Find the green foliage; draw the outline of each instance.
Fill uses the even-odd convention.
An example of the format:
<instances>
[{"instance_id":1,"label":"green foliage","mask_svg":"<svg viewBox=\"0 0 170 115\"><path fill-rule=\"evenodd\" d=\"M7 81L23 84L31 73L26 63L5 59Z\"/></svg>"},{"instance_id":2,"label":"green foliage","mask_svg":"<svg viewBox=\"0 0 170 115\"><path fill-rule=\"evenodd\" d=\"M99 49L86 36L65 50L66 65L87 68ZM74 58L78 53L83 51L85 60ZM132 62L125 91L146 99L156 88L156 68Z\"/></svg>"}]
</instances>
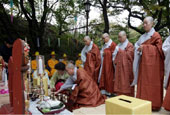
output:
<instances>
[{"instance_id":1,"label":"green foliage","mask_svg":"<svg viewBox=\"0 0 170 115\"><path fill-rule=\"evenodd\" d=\"M42 36L43 42L41 48L41 54L45 55L47 61L50 57L50 53L54 50L57 55L57 59L62 58L63 53L67 54L69 59L76 60L78 52L79 54L84 45L83 40L85 33L81 33L76 29L72 28L76 27L76 23L75 18L85 14L84 5L84 0L59 0L52 8L51 5L54 1L50 4L49 4L47 9L48 13L53 16L46 18L46 21L51 23L50 19L51 20L55 20L56 24L54 25L47 23L45 30L43 38ZM162 9L161 24L157 27L159 27L168 22L167 18L169 15L168 11L169 5L167 1L164 1L158 4L158 0L142 0L142 3L137 0L132 2L131 0L106 0L108 1L107 5L108 9L107 8L108 16L112 16L119 15L122 11L130 9L134 6L139 6L137 7L144 8L140 11L136 11L132 10L138 16L144 17L146 11L146 14L152 16L156 19L157 23L160 16L159 14ZM20 38L25 39L26 36L31 47L34 45L34 44L29 33L29 25L25 18L23 18L22 12L20 7L19 0L14 0L14 21L13 25L15 25L17 32L20 33ZM97 45L101 48L103 44L101 37L105 28L104 21L102 13L98 20L96 19L89 22L89 35ZM117 37L119 32L122 30L126 31L129 41L133 43L137 41L140 36L140 34L128 26L123 27L115 23L110 22L110 37L114 42L119 43ZM34 2L36 13L36 19L40 22L42 14L38 13L41 5L39 3L44 1L39 2L39 0L35 0ZM169 27L168 23L165 27L161 28L159 32L163 38L163 39L167 36ZM9 6L4 8L8 16L10 21L10 9L9 4L10 6L9 0L0 0L3 4ZM2 34L4 30L2 22L0 22L0 42L3 42L2 38L8 38L8 34ZM101 7L99 0L90 0L93 6L97 8ZM24 1L24 5L27 11L31 14L32 10L29 3ZM34 54L35 49L31 48L31 54ZM58 38L60 38L60 42L61 46L58 46ZM143 31L142 24L138 29ZM50 39L50 47L48 43ZM0 13L2 10L0 8ZM159 12L157 15L156 12ZM68 30L72 29L71 31Z\"/></svg>"}]
</instances>

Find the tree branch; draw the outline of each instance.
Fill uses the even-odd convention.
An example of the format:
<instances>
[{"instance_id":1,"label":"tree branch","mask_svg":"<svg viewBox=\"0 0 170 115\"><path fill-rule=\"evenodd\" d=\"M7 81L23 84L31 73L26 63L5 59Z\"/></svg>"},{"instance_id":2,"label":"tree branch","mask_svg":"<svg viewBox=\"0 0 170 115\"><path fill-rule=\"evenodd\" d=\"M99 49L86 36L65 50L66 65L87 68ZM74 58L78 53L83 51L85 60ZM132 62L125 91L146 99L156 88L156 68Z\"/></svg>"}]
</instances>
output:
<instances>
[{"instance_id":1,"label":"tree branch","mask_svg":"<svg viewBox=\"0 0 170 115\"><path fill-rule=\"evenodd\" d=\"M34 0L28 0L32 10L32 19L35 20L36 20L36 16L34 4Z\"/></svg>"},{"instance_id":2,"label":"tree branch","mask_svg":"<svg viewBox=\"0 0 170 115\"><path fill-rule=\"evenodd\" d=\"M40 28L42 28L44 25L46 17L48 10L47 4L47 0L44 0L44 10L42 18L41 16Z\"/></svg>"},{"instance_id":3,"label":"tree branch","mask_svg":"<svg viewBox=\"0 0 170 115\"><path fill-rule=\"evenodd\" d=\"M31 18L27 15L29 14L27 10L25 9L23 4L23 0L20 0L20 5L23 12L25 16L28 21L31 21Z\"/></svg>"},{"instance_id":4,"label":"tree branch","mask_svg":"<svg viewBox=\"0 0 170 115\"><path fill-rule=\"evenodd\" d=\"M141 34L145 33L143 32L139 29L133 26L132 26L130 22L131 18L132 15L130 9L129 11L128 22L128 26Z\"/></svg>"},{"instance_id":5,"label":"tree branch","mask_svg":"<svg viewBox=\"0 0 170 115\"><path fill-rule=\"evenodd\" d=\"M52 9L53 7L59 0L55 0L57 1L53 3L49 9Z\"/></svg>"},{"instance_id":6,"label":"tree branch","mask_svg":"<svg viewBox=\"0 0 170 115\"><path fill-rule=\"evenodd\" d=\"M102 7L104 7L104 5L101 0L98 0Z\"/></svg>"},{"instance_id":7,"label":"tree branch","mask_svg":"<svg viewBox=\"0 0 170 115\"><path fill-rule=\"evenodd\" d=\"M61 34L62 34L69 31L74 31L76 29L81 29L86 28L86 24L85 26L77 27L79 28L68 29L61 32ZM94 26L96 26L101 24L103 23L98 23L100 24L92 24L88 25L89 27Z\"/></svg>"},{"instance_id":8,"label":"tree branch","mask_svg":"<svg viewBox=\"0 0 170 115\"><path fill-rule=\"evenodd\" d=\"M102 7L96 4L94 5L92 4L91 6L99 8L103 8Z\"/></svg>"},{"instance_id":9,"label":"tree branch","mask_svg":"<svg viewBox=\"0 0 170 115\"><path fill-rule=\"evenodd\" d=\"M159 13L158 18L157 16L158 20L158 21L156 25L155 24L155 29L159 27L161 25L162 15L162 8L161 11Z\"/></svg>"}]
</instances>

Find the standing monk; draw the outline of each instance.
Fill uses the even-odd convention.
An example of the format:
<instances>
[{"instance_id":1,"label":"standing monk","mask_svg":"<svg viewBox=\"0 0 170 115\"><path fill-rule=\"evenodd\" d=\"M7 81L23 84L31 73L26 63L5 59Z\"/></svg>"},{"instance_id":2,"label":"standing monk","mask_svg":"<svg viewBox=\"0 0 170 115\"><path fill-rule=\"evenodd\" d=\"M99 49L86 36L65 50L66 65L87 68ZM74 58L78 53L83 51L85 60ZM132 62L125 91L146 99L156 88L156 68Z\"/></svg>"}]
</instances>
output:
<instances>
[{"instance_id":1,"label":"standing monk","mask_svg":"<svg viewBox=\"0 0 170 115\"><path fill-rule=\"evenodd\" d=\"M84 39L85 46L82 51L81 54L81 60L82 60L84 64L84 68L87 72L89 75L90 76L93 78L96 83L97 83L98 78L99 74L99 72L101 61L100 51L97 45L93 43L93 40L92 42L89 36L85 36Z\"/></svg>"},{"instance_id":2,"label":"standing monk","mask_svg":"<svg viewBox=\"0 0 170 115\"><path fill-rule=\"evenodd\" d=\"M143 24L145 32L139 39L135 44L134 62L133 64L134 80L132 84L132 86L136 84L137 84L137 95L136 97L141 99L148 100L152 102L152 110L160 110L161 106L162 106L163 96L163 88L164 68L164 55L162 49L162 41L161 37L158 32L155 32L155 29L151 26L153 26L153 18L151 17L146 17L144 20Z\"/></svg>"},{"instance_id":3,"label":"standing monk","mask_svg":"<svg viewBox=\"0 0 170 115\"><path fill-rule=\"evenodd\" d=\"M113 63L115 70L114 86L114 90L118 96L124 94L122 95L134 96L134 87L132 87L130 86L133 80L133 65L134 53L134 49L133 44L129 42L127 38L126 33L125 31L120 31L118 35L118 39L120 43L117 45L115 50L112 56L113 58Z\"/></svg>"},{"instance_id":4,"label":"standing monk","mask_svg":"<svg viewBox=\"0 0 170 115\"><path fill-rule=\"evenodd\" d=\"M116 45L117 44L112 41L107 33L106 33L102 35L102 38L105 44L104 45L100 52L101 54L101 65L99 75L98 81L99 85L99 87L101 90L102 94L111 95L111 93L114 93L114 80L113 82L114 75L114 71L112 59L112 53L114 52Z\"/></svg>"},{"instance_id":5,"label":"standing monk","mask_svg":"<svg viewBox=\"0 0 170 115\"><path fill-rule=\"evenodd\" d=\"M170 35L165 41L163 44L162 48L164 52L165 58L164 65L165 63L165 75L164 86L167 91L166 92L165 98L164 99L163 106L166 110L170 111Z\"/></svg>"}]
</instances>

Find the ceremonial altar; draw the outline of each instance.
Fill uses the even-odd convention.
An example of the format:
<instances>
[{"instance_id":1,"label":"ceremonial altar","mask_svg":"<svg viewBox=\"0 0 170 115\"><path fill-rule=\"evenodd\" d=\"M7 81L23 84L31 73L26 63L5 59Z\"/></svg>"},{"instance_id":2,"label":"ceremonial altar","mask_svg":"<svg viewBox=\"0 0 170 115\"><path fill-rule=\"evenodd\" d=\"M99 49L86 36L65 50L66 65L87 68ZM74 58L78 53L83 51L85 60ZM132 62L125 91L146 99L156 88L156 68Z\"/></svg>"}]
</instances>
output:
<instances>
[{"instance_id":1,"label":"ceremonial altar","mask_svg":"<svg viewBox=\"0 0 170 115\"><path fill-rule=\"evenodd\" d=\"M29 56L29 46L24 40L18 39L14 42L13 46L12 55L10 58L9 63L9 90L10 104L6 105L3 105L0 109L0 114L34 114L32 115L39 114L72 114L71 112L67 110L65 105L68 101L68 97L64 94L60 94L56 95L55 94L54 92L50 92L50 89L48 89L47 79L45 77L45 69L44 56L40 55L36 57L37 69L37 75L38 79L35 79L31 80L32 71L31 66L31 59Z\"/></svg>"},{"instance_id":2,"label":"ceremonial altar","mask_svg":"<svg viewBox=\"0 0 170 115\"><path fill-rule=\"evenodd\" d=\"M39 105L37 103L39 100L38 98L36 101L30 101L30 106L29 109L28 109L30 113L33 115L37 115L38 114L38 115L44 115L39 111L37 107ZM59 115L72 115L72 113L66 109L63 109L63 110L59 111L59 113L56 113L56 114L59 114ZM55 113L54 114L55 114Z\"/></svg>"}]
</instances>

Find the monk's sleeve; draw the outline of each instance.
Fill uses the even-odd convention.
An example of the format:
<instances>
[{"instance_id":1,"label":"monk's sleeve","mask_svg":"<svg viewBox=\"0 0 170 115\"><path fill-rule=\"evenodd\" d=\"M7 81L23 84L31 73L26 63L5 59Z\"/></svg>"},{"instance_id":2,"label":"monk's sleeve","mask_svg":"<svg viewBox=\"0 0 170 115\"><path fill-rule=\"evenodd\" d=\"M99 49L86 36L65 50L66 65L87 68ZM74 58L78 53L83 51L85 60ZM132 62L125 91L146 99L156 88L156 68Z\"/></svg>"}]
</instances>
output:
<instances>
[{"instance_id":1,"label":"monk's sleeve","mask_svg":"<svg viewBox=\"0 0 170 115\"><path fill-rule=\"evenodd\" d=\"M156 37L157 41L156 39L156 46L159 52L162 59L164 60L165 59L164 54L162 48L162 40L160 35L158 34Z\"/></svg>"},{"instance_id":2,"label":"monk's sleeve","mask_svg":"<svg viewBox=\"0 0 170 115\"><path fill-rule=\"evenodd\" d=\"M94 69L95 61L94 63L95 58L94 60L94 54L92 53L87 53L87 58L85 63L90 66L90 69L92 68L93 70L89 70L92 72L94 71Z\"/></svg>"},{"instance_id":3,"label":"monk's sleeve","mask_svg":"<svg viewBox=\"0 0 170 115\"><path fill-rule=\"evenodd\" d=\"M95 66L98 67L100 66L101 62L101 58L100 51L96 51L95 58L96 62ZM97 67L96 69L98 69Z\"/></svg>"},{"instance_id":4,"label":"monk's sleeve","mask_svg":"<svg viewBox=\"0 0 170 115\"><path fill-rule=\"evenodd\" d=\"M75 86L74 90L73 90L69 99L74 103L76 102L78 96L79 90L79 86L77 86L79 85Z\"/></svg>"},{"instance_id":5,"label":"monk's sleeve","mask_svg":"<svg viewBox=\"0 0 170 115\"><path fill-rule=\"evenodd\" d=\"M72 111L74 105L76 105L76 101L78 96L79 90L79 88L76 84L76 86L69 97L68 102L66 105L66 108L71 111Z\"/></svg>"},{"instance_id":6,"label":"monk's sleeve","mask_svg":"<svg viewBox=\"0 0 170 115\"><path fill-rule=\"evenodd\" d=\"M144 53L145 52L149 52L150 55L156 55L154 54L158 51L162 59L164 59L164 55L162 49L162 41L160 35L156 35L152 37L155 37L155 42L152 44L145 44L144 43L142 52Z\"/></svg>"},{"instance_id":7,"label":"monk's sleeve","mask_svg":"<svg viewBox=\"0 0 170 115\"><path fill-rule=\"evenodd\" d=\"M170 51L170 35L164 42L162 46L162 49L165 55L166 56Z\"/></svg>"},{"instance_id":8,"label":"monk's sleeve","mask_svg":"<svg viewBox=\"0 0 170 115\"><path fill-rule=\"evenodd\" d=\"M134 56L134 48L132 44L131 46L127 47L124 52L124 53L128 59L129 60L132 62L133 62Z\"/></svg>"},{"instance_id":9,"label":"monk's sleeve","mask_svg":"<svg viewBox=\"0 0 170 115\"><path fill-rule=\"evenodd\" d=\"M69 77L66 81L61 87L60 90L64 90L70 88L74 85L74 81Z\"/></svg>"}]
</instances>

